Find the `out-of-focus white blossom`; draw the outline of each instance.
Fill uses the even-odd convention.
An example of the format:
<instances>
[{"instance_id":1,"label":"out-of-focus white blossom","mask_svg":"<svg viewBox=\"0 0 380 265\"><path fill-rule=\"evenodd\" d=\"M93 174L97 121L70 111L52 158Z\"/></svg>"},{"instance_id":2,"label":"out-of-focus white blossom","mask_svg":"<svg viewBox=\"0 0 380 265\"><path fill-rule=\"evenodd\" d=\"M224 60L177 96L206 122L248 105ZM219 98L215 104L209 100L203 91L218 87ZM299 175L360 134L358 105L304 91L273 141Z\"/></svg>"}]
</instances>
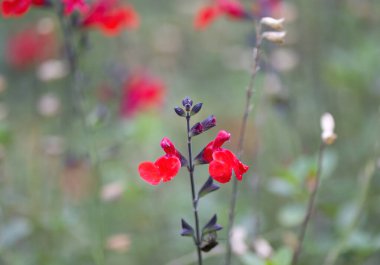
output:
<instances>
[{"instance_id":1,"label":"out-of-focus white blossom","mask_svg":"<svg viewBox=\"0 0 380 265\"><path fill-rule=\"evenodd\" d=\"M124 191L124 185L123 183L119 181L115 181L105 185L106 186L102 187L101 193L101 197L103 201L113 201L120 198L122 195Z\"/></svg>"},{"instance_id":2,"label":"out-of-focus white blossom","mask_svg":"<svg viewBox=\"0 0 380 265\"><path fill-rule=\"evenodd\" d=\"M258 256L264 259L266 259L270 258L273 252L273 250L271 246L268 241L262 238L257 238L253 243L254 248Z\"/></svg>"},{"instance_id":3,"label":"out-of-focus white blossom","mask_svg":"<svg viewBox=\"0 0 380 265\"><path fill-rule=\"evenodd\" d=\"M38 67L37 72L37 77L42 81L46 82L51 81L65 77L68 73L68 69L66 64L61 60L49 60L44 62Z\"/></svg>"},{"instance_id":4,"label":"out-of-focus white blossom","mask_svg":"<svg viewBox=\"0 0 380 265\"><path fill-rule=\"evenodd\" d=\"M263 17L260 21L261 24L264 25L265 25L275 30L281 30L283 29L283 25L284 19L285 18L277 19L270 17Z\"/></svg>"},{"instance_id":5,"label":"out-of-focus white blossom","mask_svg":"<svg viewBox=\"0 0 380 265\"><path fill-rule=\"evenodd\" d=\"M279 44L283 44L285 40L286 32L284 31L278 31L280 32L274 31L268 31L263 33L262 32L262 37L267 40L274 43Z\"/></svg>"},{"instance_id":6,"label":"out-of-focus white blossom","mask_svg":"<svg viewBox=\"0 0 380 265\"><path fill-rule=\"evenodd\" d=\"M231 243L232 251L237 255L242 255L248 251L248 247L246 243L246 239L247 233L246 229L242 227L237 226L239 227L234 227L231 232Z\"/></svg>"},{"instance_id":7,"label":"out-of-focus white blossom","mask_svg":"<svg viewBox=\"0 0 380 265\"><path fill-rule=\"evenodd\" d=\"M120 253L124 253L128 251L130 247L131 242L130 237L126 234L117 234L110 236L107 240L106 244L106 248L109 250Z\"/></svg>"},{"instance_id":8,"label":"out-of-focus white blossom","mask_svg":"<svg viewBox=\"0 0 380 265\"><path fill-rule=\"evenodd\" d=\"M60 99L55 95L51 93L47 93L41 97L38 103L38 110L41 115L47 117L52 117L56 115L59 112L61 105Z\"/></svg>"},{"instance_id":9,"label":"out-of-focus white blossom","mask_svg":"<svg viewBox=\"0 0 380 265\"><path fill-rule=\"evenodd\" d=\"M333 144L337 137L338 136L334 133L335 123L333 116L329 113L326 113L322 115L320 123L321 124L322 132L321 136L322 140L325 144L329 145Z\"/></svg>"},{"instance_id":10,"label":"out-of-focus white blossom","mask_svg":"<svg viewBox=\"0 0 380 265\"><path fill-rule=\"evenodd\" d=\"M43 34L49 34L54 31L55 26L54 21L52 18L48 17L44 17L39 20L36 27L37 27L37 29L38 33Z\"/></svg>"}]
</instances>

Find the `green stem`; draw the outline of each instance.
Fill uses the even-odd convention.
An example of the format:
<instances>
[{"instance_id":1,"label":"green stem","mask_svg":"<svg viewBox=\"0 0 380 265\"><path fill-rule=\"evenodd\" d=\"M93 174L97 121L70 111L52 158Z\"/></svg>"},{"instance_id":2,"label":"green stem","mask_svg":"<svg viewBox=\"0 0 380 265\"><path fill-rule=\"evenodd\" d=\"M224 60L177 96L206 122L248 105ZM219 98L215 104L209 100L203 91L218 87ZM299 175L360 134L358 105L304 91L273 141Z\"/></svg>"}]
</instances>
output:
<instances>
[{"instance_id":1,"label":"green stem","mask_svg":"<svg viewBox=\"0 0 380 265\"><path fill-rule=\"evenodd\" d=\"M322 164L323 156L325 145L322 141L319 148L318 156L317 169L315 181L312 191L310 195L307 211L304 218L303 223L302 223L299 235L298 244L293 254L291 265L296 265L298 262L299 257L302 250L302 247L306 232L308 224L309 224L314 208L317 192L319 187L320 177L322 169Z\"/></svg>"},{"instance_id":2,"label":"green stem","mask_svg":"<svg viewBox=\"0 0 380 265\"><path fill-rule=\"evenodd\" d=\"M251 75L247 90L246 91L246 99L244 112L242 120L242 124L240 130L239 140L237 150L237 155L240 160L242 155L245 137L248 120L248 116L252 109L252 104L251 102L254 89L254 81L259 70L260 50L262 42L261 31L261 27L260 23L256 22L256 36L257 42L255 47L253 50L253 62ZM232 191L230 202L229 212L229 216L227 228L226 256L225 257L225 265L230 265L232 257L231 236L231 232L234 224L236 204L238 191L238 182L236 178L231 181L233 182Z\"/></svg>"},{"instance_id":3,"label":"green stem","mask_svg":"<svg viewBox=\"0 0 380 265\"><path fill-rule=\"evenodd\" d=\"M188 161L189 165L188 167L190 178L192 197L192 202L194 214L195 224L196 234L194 240L197 249L198 263L200 265L202 265L202 254L200 246L201 242L200 237L199 225L199 221L197 205L198 203L195 192L194 175L194 167L192 159L192 148L191 144L190 127L190 115L191 114L187 113L186 118L187 127L187 131L188 155Z\"/></svg>"},{"instance_id":4,"label":"green stem","mask_svg":"<svg viewBox=\"0 0 380 265\"><path fill-rule=\"evenodd\" d=\"M63 42L65 54L69 66L71 82L71 92L72 99L71 101L75 103L73 109L72 107L73 114L79 113L79 115L82 125L83 132L86 138L85 140L90 161L95 179L95 185L93 193L93 213L91 213L91 220L96 226L94 235L97 236L96 240L96 246L91 251L95 264L100 265L105 265L105 254L104 245L105 241L104 216L103 208L99 197L102 184L99 162L96 145L91 139L93 132L86 122L85 107L84 108L86 96L80 83L81 79L79 68L79 52L75 50L72 40L74 38L72 26L66 23L61 12L57 12L63 36Z\"/></svg>"}]
</instances>

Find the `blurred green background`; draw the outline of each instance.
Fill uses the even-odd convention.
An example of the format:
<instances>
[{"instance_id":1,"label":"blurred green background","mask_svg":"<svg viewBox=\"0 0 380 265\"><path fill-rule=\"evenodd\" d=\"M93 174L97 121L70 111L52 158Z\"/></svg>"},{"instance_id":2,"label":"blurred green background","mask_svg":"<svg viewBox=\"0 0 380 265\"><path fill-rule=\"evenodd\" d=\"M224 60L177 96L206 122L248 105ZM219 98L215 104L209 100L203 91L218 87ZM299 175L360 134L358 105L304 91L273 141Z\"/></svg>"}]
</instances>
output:
<instances>
[{"instance_id":1,"label":"blurred green background","mask_svg":"<svg viewBox=\"0 0 380 265\"><path fill-rule=\"evenodd\" d=\"M173 109L186 96L204 104L202 111L195 119L201 120L211 114L217 117L217 128L194 138L194 153L198 153L222 128L233 134L228 148L235 149L248 85L251 48L254 42L254 24L220 18L203 32L193 29L194 14L206 1L130 0L142 18L139 30L123 32L120 36L109 38L94 30L88 32L88 44L79 59L79 76L74 81L67 73L54 79L41 77L41 61L21 68L9 62L9 43L16 34L27 28L37 28L54 36L57 48L48 58L63 60L62 49L63 36L57 18L51 11L34 9L20 19L0 19L0 264L23 265L103 264L117 265L122 264L193 264L194 247L190 239L180 237L180 218L193 219L188 175L184 169L170 182L153 187L140 180L136 167L142 161L153 161L162 154L159 142L164 136L169 137L182 152L186 153L185 121L175 115ZM379 178L380 156L380 79L379 75L380 41L380 1L371 0L336 0L304 1L284 1L283 14L286 20L287 41L282 47L268 43L264 45L261 69L255 82L253 111L250 116L242 161L251 167L240 184L236 220L235 254L233 264L252 265L261 264L286 265L289 260L307 204L309 184L315 174L317 153L321 134L319 119L324 112L332 112L336 122L337 142L326 149L323 163L322 178L315 212L306 236L300 264L309 265L325 264L326 257L336 255L335 265L380 265L380 183ZM130 117L120 117L120 106L123 102L123 84L135 69L144 69L165 83L164 103L159 107L139 111ZM201 201L199 209L202 224L216 212L221 226L227 226L229 198L232 186L231 182ZM220 247L212 251L204 264L223 264L226 235L223 229L219 236ZM198 167L196 173L196 182L199 187L207 179L207 167ZM272 257L266 260L259 255L263 242L262 238L272 247ZM244 4L249 7L253 2L245 0Z\"/></svg>"}]
</instances>

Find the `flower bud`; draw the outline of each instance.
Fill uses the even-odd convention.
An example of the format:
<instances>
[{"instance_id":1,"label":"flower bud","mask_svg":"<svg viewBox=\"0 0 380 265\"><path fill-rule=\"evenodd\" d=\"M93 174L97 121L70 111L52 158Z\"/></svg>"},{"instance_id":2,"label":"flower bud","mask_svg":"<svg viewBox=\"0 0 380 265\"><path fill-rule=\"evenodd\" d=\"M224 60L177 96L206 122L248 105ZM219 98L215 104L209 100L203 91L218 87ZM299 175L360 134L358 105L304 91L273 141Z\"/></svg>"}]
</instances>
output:
<instances>
[{"instance_id":1,"label":"flower bud","mask_svg":"<svg viewBox=\"0 0 380 265\"><path fill-rule=\"evenodd\" d=\"M185 107L186 111L190 111L191 106L193 105L193 101L188 97L185 97L182 101L182 105Z\"/></svg>"},{"instance_id":2,"label":"flower bud","mask_svg":"<svg viewBox=\"0 0 380 265\"><path fill-rule=\"evenodd\" d=\"M214 115L210 115L210 116L206 118L206 119L199 123L199 122L194 125L191 129L190 132L190 136L195 136L200 134L210 129L215 126L216 126L216 119Z\"/></svg>"},{"instance_id":3,"label":"flower bud","mask_svg":"<svg viewBox=\"0 0 380 265\"><path fill-rule=\"evenodd\" d=\"M185 111L181 108L177 106L177 107L174 108L174 112L175 111L177 115L182 117L186 116L186 115Z\"/></svg>"},{"instance_id":4,"label":"flower bud","mask_svg":"<svg viewBox=\"0 0 380 265\"><path fill-rule=\"evenodd\" d=\"M191 116L196 114L201 110L203 103L197 103L191 110Z\"/></svg>"},{"instance_id":5,"label":"flower bud","mask_svg":"<svg viewBox=\"0 0 380 265\"><path fill-rule=\"evenodd\" d=\"M285 39L286 33L285 31L276 32L274 31L270 31L268 32L264 32L262 35L263 38L266 39L271 42L278 44L283 44Z\"/></svg>"},{"instance_id":6,"label":"flower bud","mask_svg":"<svg viewBox=\"0 0 380 265\"><path fill-rule=\"evenodd\" d=\"M275 19L271 17L263 17L260 21L261 24L269 27L273 29L274 30L282 30L283 28L283 26L284 18L279 19Z\"/></svg>"},{"instance_id":7,"label":"flower bud","mask_svg":"<svg viewBox=\"0 0 380 265\"><path fill-rule=\"evenodd\" d=\"M334 143L337 137L337 136L334 132L335 124L333 116L329 113L326 113L322 115L321 120L321 124L322 132L321 136L322 140L325 144L330 145Z\"/></svg>"}]
</instances>

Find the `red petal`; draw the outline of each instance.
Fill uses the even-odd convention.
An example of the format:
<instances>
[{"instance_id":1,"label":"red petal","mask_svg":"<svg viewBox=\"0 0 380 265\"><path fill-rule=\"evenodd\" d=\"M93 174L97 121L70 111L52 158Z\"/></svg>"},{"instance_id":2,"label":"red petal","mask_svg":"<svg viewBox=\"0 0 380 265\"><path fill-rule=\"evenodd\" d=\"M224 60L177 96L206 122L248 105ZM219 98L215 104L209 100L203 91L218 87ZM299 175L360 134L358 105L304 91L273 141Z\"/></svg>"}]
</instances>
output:
<instances>
[{"instance_id":1,"label":"red petal","mask_svg":"<svg viewBox=\"0 0 380 265\"><path fill-rule=\"evenodd\" d=\"M222 12L233 18L243 18L245 15L245 11L244 7L240 2L231 0L217 0L218 6Z\"/></svg>"},{"instance_id":2,"label":"red petal","mask_svg":"<svg viewBox=\"0 0 380 265\"><path fill-rule=\"evenodd\" d=\"M161 177L164 182L170 181L178 172L181 167L181 164L179 159L175 156L163 156L156 160L155 165L158 167L159 171Z\"/></svg>"},{"instance_id":3,"label":"red petal","mask_svg":"<svg viewBox=\"0 0 380 265\"><path fill-rule=\"evenodd\" d=\"M221 150L221 146L227 141L230 139L230 133L227 132L223 130L222 130L220 131L219 131L215 139L212 141L202 150L201 155L202 158L205 163L208 163L212 161L213 160L212 156L214 152L219 151Z\"/></svg>"},{"instance_id":4,"label":"red petal","mask_svg":"<svg viewBox=\"0 0 380 265\"><path fill-rule=\"evenodd\" d=\"M209 168L209 172L211 177L212 177L217 181L224 183L230 181L232 173L232 169L234 164L234 155L228 150L221 150L223 151L218 151L214 152L212 156L214 160L210 163Z\"/></svg>"},{"instance_id":5,"label":"red petal","mask_svg":"<svg viewBox=\"0 0 380 265\"><path fill-rule=\"evenodd\" d=\"M139 25L139 16L132 6L127 6L122 9L122 10L124 17L124 19L125 27L129 29L134 29L138 27Z\"/></svg>"},{"instance_id":6,"label":"red petal","mask_svg":"<svg viewBox=\"0 0 380 265\"><path fill-rule=\"evenodd\" d=\"M156 185L159 184L162 178L160 175L160 172L158 167L153 163L148 161L149 162L143 162L139 165L138 170L140 175L143 180L152 185Z\"/></svg>"},{"instance_id":7,"label":"red petal","mask_svg":"<svg viewBox=\"0 0 380 265\"><path fill-rule=\"evenodd\" d=\"M249 169L249 167L237 159L236 158L236 162L234 168L235 175L238 180L241 181L242 179L243 174L245 174Z\"/></svg>"},{"instance_id":8,"label":"red petal","mask_svg":"<svg viewBox=\"0 0 380 265\"><path fill-rule=\"evenodd\" d=\"M213 149L219 148L227 141L229 140L231 135L226 131L222 130L220 131L219 131L214 141Z\"/></svg>"},{"instance_id":9,"label":"red petal","mask_svg":"<svg viewBox=\"0 0 380 265\"><path fill-rule=\"evenodd\" d=\"M31 4L31 0L6 0L1 3L1 11L4 17L15 16L20 16L27 12Z\"/></svg>"},{"instance_id":10,"label":"red petal","mask_svg":"<svg viewBox=\"0 0 380 265\"><path fill-rule=\"evenodd\" d=\"M175 147L173 143L166 137L164 137L161 141L161 146L165 153L171 155L176 155L176 151L177 152Z\"/></svg>"},{"instance_id":11,"label":"red petal","mask_svg":"<svg viewBox=\"0 0 380 265\"><path fill-rule=\"evenodd\" d=\"M226 183L230 181L232 173L232 168L227 164L222 161L213 160L209 165L209 173L212 178L217 181L221 183Z\"/></svg>"},{"instance_id":12,"label":"red petal","mask_svg":"<svg viewBox=\"0 0 380 265\"><path fill-rule=\"evenodd\" d=\"M203 7L197 14L194 23L195 28L199 29L203 29L207 27L211 22L215 20L218 15L220 15L220 13L216 7L214 6L205 6L207 7Z\"/></svg>"}]
</instances>

